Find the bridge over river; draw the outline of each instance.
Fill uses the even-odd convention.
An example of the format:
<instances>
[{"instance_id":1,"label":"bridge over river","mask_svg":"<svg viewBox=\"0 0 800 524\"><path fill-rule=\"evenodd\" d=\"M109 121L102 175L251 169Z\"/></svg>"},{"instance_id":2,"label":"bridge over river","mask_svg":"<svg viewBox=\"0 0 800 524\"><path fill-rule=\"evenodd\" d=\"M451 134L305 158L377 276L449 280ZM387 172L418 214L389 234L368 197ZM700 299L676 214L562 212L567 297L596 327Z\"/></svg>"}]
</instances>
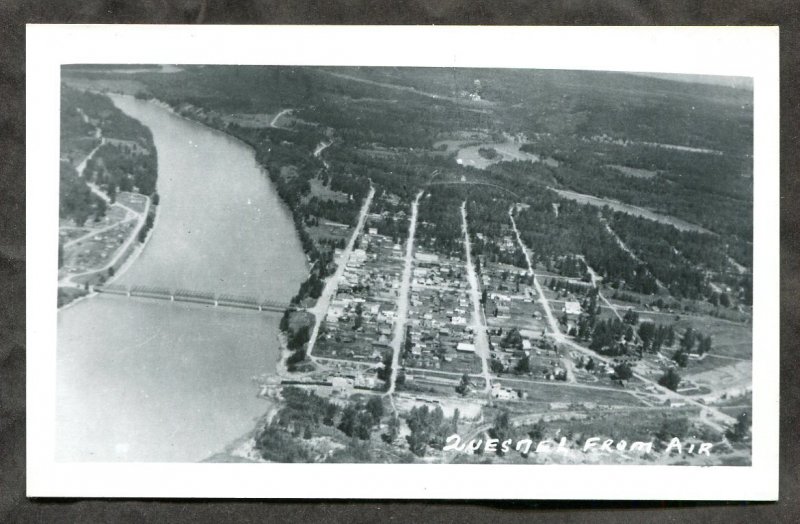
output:
<instances>
[{"instance_id":1,"label":"bridge over river","mask_svg":"<svg viewBox=\"0 0 800 524\"><path fill-rule=\"evenodd\" d=\"M130 297L139 297L178 302L205 304L217 307L224 307L246 309L271 312L283 312L292 306L288 303L259 299L255 297L221 294L182 289L169 289L160 287L140 286L136 285L130 286L115 284L93 286L93 290L99 293Z\"/></svg>"}]
</instances>

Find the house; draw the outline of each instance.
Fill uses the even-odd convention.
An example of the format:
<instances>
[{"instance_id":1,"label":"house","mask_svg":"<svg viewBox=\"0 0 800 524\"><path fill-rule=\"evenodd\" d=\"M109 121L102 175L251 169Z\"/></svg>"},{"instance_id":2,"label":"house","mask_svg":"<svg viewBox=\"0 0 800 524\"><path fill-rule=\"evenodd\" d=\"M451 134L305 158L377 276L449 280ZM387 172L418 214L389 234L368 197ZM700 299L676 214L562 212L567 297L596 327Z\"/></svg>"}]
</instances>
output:
<instances>
[{"instance_id":1,"label":"house","mask_svg":"<svg viewBox=\"0 0 800 524\"><path fill-rule=\"evenodd\" d=\"M365 377L361 374L356 376L355 382L355 386L360 387L364 387L372 389L376 386L376 379L372 377Z\"/></svg>"},{"instance_id":2,"label":"house","mask_svg":"<svg viewBox=\"0 0 800 524\"><path fill-rule=\"evenodd\" d=\"M508 388L504 388L499 385L501 384L493 384L491 393L492 397L501 400L511 400L517 398L518 396L514 390Z\"/></svg>"},{"instance_id":3,"label":"house","mask_svg":"<svg viewBox=\"0 0 800 524\"><path fill-rule=\"evenodd\" d=\"M344 308L341 306L331 306L328 310L325 319L328 322L338 322L345 314Z\"/></svg>"},{"instance_id":4,"label":"house","mask_svg":"<svg viewBox=\"0 0 800 524\"><path fill-rule=\"evenodd\" d=\"M562 311L568 315L580 315L582 311L581 307L579 302L575 301L566 301L563 306Z\"/></svg>"},{"instance_id":5,"label":"house","mask_svg":"<svg viewBox=\"0 0 800 524\"><path fill-rule=\"evenodd\" d=\"M328 380L332 385L332 392L337 393L347 393L351 392L354 384L354 380L343 377L332 377Z\"/></svg>"},{"instance_id":6,"label":"house","mask_svg":"<svg viewBox=\"0 0 800 524\"><path fill-rule=\"evenodd\" d=\"M474 344L470 343L463 342L459 342L456 347L456 351L464 353L473 353L475 352L475 348Z\"/></svg>"},{"instance_id":7,"label":"house","mask_svg":"<svg viewBox=\"0 0 800 524\"><path fill-rule=\"evenodd\" d=\"M414 256L416 261L422 263L428 263L433 264L438 263L439 258L438 255L418 252Z\"/></svg>"},{"instance_id":8,"label":"house","mask_svg":"<svg viewBox=\"0 0 800 524\"><path fill-rule=\"evenodd\" d=\"M496 293L493 293L491 296L492 299L499 302L510 302L512 298L508 295Z\"/></svg>"}]
</instances>

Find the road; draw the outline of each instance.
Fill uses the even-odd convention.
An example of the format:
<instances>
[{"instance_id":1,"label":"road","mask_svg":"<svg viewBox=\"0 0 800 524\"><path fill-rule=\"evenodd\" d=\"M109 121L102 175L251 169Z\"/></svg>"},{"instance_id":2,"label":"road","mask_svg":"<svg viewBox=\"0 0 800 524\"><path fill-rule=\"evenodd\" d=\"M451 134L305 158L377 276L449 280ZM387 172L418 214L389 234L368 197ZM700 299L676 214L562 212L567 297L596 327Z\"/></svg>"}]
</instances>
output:
<instances>
[{"instance_id":1,"label":"road","mask_svg":"<svg viewBox=\"0 0 800 524\"><path fill-rule=\"evenodd\" d=\"M461 205L462 225L462 230L464 237L464 246L466 257L466 263L467 277L470 287L470 295L473 308L472 321L472 327L475 334L474 344L476 353L481 360L482 368L482 375L485 381L485 389L488 393L491 389L491 376L489 372L489 366L488 362L490 357L488 338L485 324L481 309L479 285L477 275L472 260L467 218L466 209L466 200Z\"/></svg>"},{"instance_id":2,"label":"road","mask_svg":"<svg viewBox=\"0 0 800 524\"><path fill-rule=\"evenodd\" d=\"M104 233L121 225L131 221L137 218L129 216L124 219L120 221L115 222L103 228L95 230L92 230L85 234L72 240L63 244L64 249L69 248L78 243L82 241L92 237L96 235Z\"/></svg>"},{"instance_id":3,"label":"road","mask_svg":"<svg viewBox=\"0 0 800 524\"><path fill-rule=\"evenodd\" d=\"M414 94L438 100L449 100L455 102L465 102L467 99L445 96L419 90L413 87L381 82L376 81L354 76L330 71L323 71L326 73L335 77L357 82L370 85Z\"/></svg>"},{"instance_id":4,"label":"road","mask_svg":"<svg viewBox=\"0 0 800 524\"><path fill-rule=\"evenodd\" d=\"M288 114L292 112L292 109L284 109L277 113L273 118L270 123L270 127L274 128L278 128L277 123L278 121L283 115Z\"/></svg>"},{"instance_id":5,"label":"road","mask_svg":"<svg viewBox=\"0 0 800 524\"><path fill-rule=\"evenodd\" d=\"M100 139L100 143L76 166L76 171L79 177L82 177L84 171L88 163L95 154L100 148L101 146L105 144L105 139L102 135L102 130L98 127L95 126L95 138ZM77 111L81 114L82 118L85 123L89 123L89 117L85 114L81 108L77 108Z\"/></svg>"},{"instance_id":6,"label":"road","mask_svg":"<svg viewBox=\"0 0 800 524\"><path fill-rule=\"evenodd\" d=\"M392 355L392 365L389 386L385 395L390 395L394 392L399 363L399 357L405 334L408 314L409 293L411 284L414 245L419 201L424 192L420 191L412 204L408 236L406 243L406 248L402 278L399 290L397 310L393 336L391 341Z\"/></svg>"},{"instance_id":7,"label":"road","mask_svg":"<svg viewBox=\"0 0 800 524\"><path fill-rule=\"evenodd\" d=\"M101 138L101 143L92 150L76 167L76 171L79 177L82 177L84 171L88 163L93 157L95 154L105 142L105 138Z\"/></svg>"},{"instance_id":8,"label":"road","mask_svg":"<svg viewBox=\"0 0 800 524\"><path fill-rule=\"evenodd\" d=\"M86 276L105 271L116 264L137 237L145 221L151 205L151 199L145 195L146 203L144 212L140 213L119 202L112 203L110 197L93 182L85 181L91 192L103 200L107 205L120 207L126 211L126 218L101 229L92 231L78 238L72 240L64 244L65 249L91 237L102 233L134 220L138 221L131 234L117 251L112 259L102 267L67 276L59 282L59 287L81 287L81 285L74 282L74 278ZM100 144L93 149L76 167L76 171L79 177L82 177L88 163L102 146L106 143L106 139L102 136L102 131L99 127L95 127L95 137L100 139ZM79 107L78 109L85 123L89 123L88 117Z\"/></svg>"},{"instance_id":9,"label":"road","mask_svg":"<svg viewBox=\"0 0 800 524\"><path fill-rule=\"evenodd\" d=\"M375 191L371 185L370 191L365 199L361 209L357 225L344 250L337 261L337 267L335 273L327 278L322 293L313 308L307 310L315 316L315 322L307 347L307 356L311 356L319 331L320 326L326 315L330 302L338 287L338 284L341 280L348 261L351 255L356 239L363 229L368 211L370 207Z\"/></svg>"},{"instance_id":10,"label":"road","mask_svg":"<svg viewBox=\"0 0 800 524\"><path fill-rule=\"evenodd\" d=\"M732 360L742 362L750 362L753 360L746 358L742 358L723 355L716 354L714 353L706 353L707 357L719 358L720 359Z\"/></svg>"},{"instance_id":11,"label":"road","mask_svg":"<svg viewBox=\"0 0 800 524\"><path fill-rule=\"evenodd\" d=\"M549 325L556 342L563 342L564 338L557 321L551 310L549 302L537 278L533 268L529 253L521 239L520 234L513 216L513 211L514 205L509 210L509 217L519 246L523 253L538 296L538 300L544 310Z\"/></svg>"},{"instance_id":12,"label":"road","mask_svg":"<svg viewBox=\"0 0 800 524\"><path fill-rule=\"evenodd\" d=\"M545 312L556 342L566 345L596 360L603 362L608 366L613 366L613 361L567 338L561 332L542 289L532 269L527 249L522 242L512 213L513 207L509 211L509 215L518 243L524 254L529 267L533 275L533 279L536 290L539 295L539 300ZM685 402L701 408L704 417L714 417L713 421L706 418L702 421L719 430L725 429L719 424L735 424L735 419L714 408L671 390L640 374L634 372L633 377L651 386L668 398Z\"/></svg>"},{"instance_id":13,"label":"road","mask_svg":"<svg viewBox=\"0 0 800 524\"><path fill-rule=\"evenodd\" d=\"M605 303L608 308L610 308L617 318L621 321L623 318L619 313L616 306L609 302L603 294L600 288L597 283L599 279L599 277L595 271L588 263L583 255L578 255L578 258L585 264L590 275L592 286L596 289L598 293L598 297Z\"/></svg>"},{"instance_id":14,"label":"road","mask_svg":"<svg viewBox=\"0 0 800 524\"><path fill-rule=\"evenodd\" d=\"M444 181L430 182L426 185L430 186L443 185L464 185L481 186L494 188L508 193L512 195L517 198L521 198L520 195L509 189L489 182L469 181Z\"/></svg>"},{"instance_id":15,"label":"road","mask_svg":"<svg viewBox=\"0 0 800 524\"><path fill-rule=\"evenodd\" d=\"M518 245L523 253L538 296L538 300L545 312L545 315L556 343L563 342L566 340L553 313L548 300L537 278L533 268L529 253L521 239L513 214L514 206L510 206L508 214L517 240ZM562 362L567 373L567 380L572 383L576 382L574 371L574 365L569 357L564 357Z\"/></svg>"},{"instance_id":16,"label":"road","mask_svg":"<svg viewBox=\"0 0 800 524\"><path fill-rule=\"evenodd\" d=\"M127 207L117 203L114 205L119 205L124 208L129 212L137 216L138 223L126 240L117 250L113 257L102 267L67 276L59 282L59 286L64 287L81 287L73 281L76 278L86 276L106 271L117 264L122 256L125 254L133 242L137 240L139 232L143 226L150 209L151 201L149 197L143 195L146 199L145 210L140 214ZM119 225L123 222L119 222L115 225ZM121 271L114 278L118 277ZM91 234L97 234L96 231ZM124 222L128 222L127 218Z\"/></svg>"},{"instance_id":17,"label":"road","mask_svg":"<svg viewBox=\"0 0 800 524\"><path fill-rule=\"evenodd\" d=\"M730 265L734 267L739 274L745 274L750 270L744 266L735 261L732 257L726 255L728 261Z\"/></svg>"},{"instance_id":18,"label":"road","mask_svg":"<svg viewBox=\"0 0 800 524\"><path fill-rule=\"evenodd\" d=\"M614 239L620 248L628 254L634 262L645 267L646 267L644 263L622 240L611 227L609 223L600 215L600 220L604 225L607 231ZM650 273L658 287L663 290L667 289L663 283L651 273Z\"/></svg>"},{"instance_id":19,"label":"road","mask_svg":"<svg viewBox=\"0 0 800 524\"><path fill-rule=\"evenodd\" d=\"M327 148L332 145L333 141L329 142L323 142L319 143L313 153L313 156L321 159L326 170L330 168L328 162L321 158L321 153Z\"/></svg>"}]
</instances>

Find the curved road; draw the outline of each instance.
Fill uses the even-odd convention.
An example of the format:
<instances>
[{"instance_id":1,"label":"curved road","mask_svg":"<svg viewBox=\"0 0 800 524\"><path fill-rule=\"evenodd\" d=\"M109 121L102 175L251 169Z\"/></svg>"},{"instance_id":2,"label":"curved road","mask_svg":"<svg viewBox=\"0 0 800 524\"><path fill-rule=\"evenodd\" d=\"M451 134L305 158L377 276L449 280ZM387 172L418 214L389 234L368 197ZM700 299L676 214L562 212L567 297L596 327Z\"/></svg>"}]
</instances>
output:
<instances>
[{"instance_id":1,"label":"curved road","mask_svg":"<svg viewBox=\"0 0 800 524\"><path fill-rule=\"evenodd\" d=\"M717 409L680 394L665 387L652 380L634 372L634 377L643 382L650 385L669 398L679 400L701 408L702 414L706 417L702 421L719 430L725 429L719 424L731 424L736 422L735 418L728 415ZM541 303L543 307L556 340L586 355L603 362L609 366L613 364L610 359L604 357L564 336L560 330L537 278L534 273L533 280ZM523 244L510 208L509 215L518 243L524 254L531 270L530 260L527 249ZM715 420L710 420L711 416Z\"/></svg>"}]
</instances>

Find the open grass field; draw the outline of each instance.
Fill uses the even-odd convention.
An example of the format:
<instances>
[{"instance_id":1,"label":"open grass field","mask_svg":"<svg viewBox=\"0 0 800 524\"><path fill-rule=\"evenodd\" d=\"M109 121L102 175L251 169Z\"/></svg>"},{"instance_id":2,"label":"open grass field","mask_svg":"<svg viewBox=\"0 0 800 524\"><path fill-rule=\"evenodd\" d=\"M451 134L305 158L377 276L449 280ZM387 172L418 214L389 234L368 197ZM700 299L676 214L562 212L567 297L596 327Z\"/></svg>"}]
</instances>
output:
<instances>
[{"instance_id":1,"label":"open grass field","mask_svg":"<svg viewBox=\"0 0 800 524\"><path fill-rule=\"evenodd\" d=\"M712 337L712 348L710 353L740 359L752 359L753 345L752 325L735 323L706 316L682 316L680 320L676 322L676 329L679 333L689 327L701 333Z\"/></svg>"},{"instance_id":2,"label":"open grass field","mask_svg":"<svg viewBox=\"0 0 800 524\"><path fill-rule=\"evenodd\" d=\"M348 196L341 192L331 190L328 186L324 185L318 178L315 178L310 181L311 190L308 198L315 197L321 200L326 200L338 202L345 202L348 200Z\"/></svg>"},{"instance_id":3,"label":"open grass field","mask_svg":"<svg viewBox=\"0 0 800 524\"><path fill-rule=\"evenodd\" d=\"M684 376L689 380L702 388L704 387L720 395L723 393L734 394L740 394L752 388L752 366L750 362L739 362L696 373L684 372Z\"/></svg>"},{"instance_id":4,"label":"open grass field","mask_svg":"<svg viewBox=\"0 0 800 524\"><path fill-rule=\"evenodd\" d=\"M578 193L572 191L559 189L552 189L562 197L575 201L582 204L590 204L601 208L607 206L615 210L673 226L682 231L692 231L704 233L710 233L707 229L675 217L657 213L641 207L627 204L616 200Z\"/></svg>"},{"instance_id":5,"label":"open grass field","mask_svg":"<svg viewBox=\"0 0 800 524\"><path fill-rule=\"evenodd\" d=\"M657 176L658 173L655 171L643 169L635 168L619 165L607 165L606 167L612 168L617 171L627 176L631 176L631 177L648 179Z\"/></svg>"},{"instance_id":6,"label":"open grass field","mask_svg":"<svg viewBox=\"0 0 800 524\"><path fill-rule=\"evenodd\" d=\"M611 388L607 389L587 387L554 381L533 381L508 377L496 380L504 386L527 393L527 401L535 402L582 403L587 402L603 405L645 406L645 404L635 397L632 393L621 388L617 390Z\"/></svg>"}]
</instances>

